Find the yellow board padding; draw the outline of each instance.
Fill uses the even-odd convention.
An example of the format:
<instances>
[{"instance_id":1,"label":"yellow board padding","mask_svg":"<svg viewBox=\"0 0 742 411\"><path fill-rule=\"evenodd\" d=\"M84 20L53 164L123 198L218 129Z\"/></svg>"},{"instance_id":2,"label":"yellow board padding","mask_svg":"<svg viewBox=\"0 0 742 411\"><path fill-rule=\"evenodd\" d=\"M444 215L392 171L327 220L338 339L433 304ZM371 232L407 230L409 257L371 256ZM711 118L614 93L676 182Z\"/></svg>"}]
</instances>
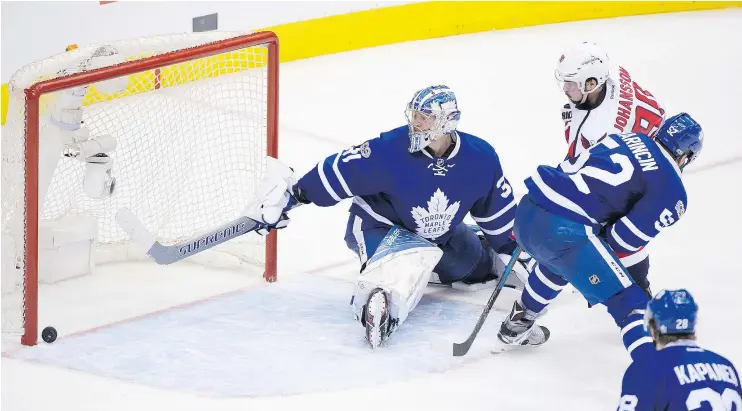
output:
<instances>
[{"instance_id":1,"label":"yellow board padding","mask_svg":"<svg viewBox=\"0 0 742 411\"><path fill-rule=\"evenodd\" d=\"M216 77L221 75L237 73L252 68L264 67L267 63L267 47L252 47L232 52L220 54L212 57L195 60L166 67L162 69L161 80L161 87L167 87L206 78Z\"/></svg>"},{"instance_id":2,"label":"yellow board padding","mask_svg":"<svg viewBox=\"0 0 742 411\"><path fill-rule=\"evenodd\" d=\"M8 84L3 82L1 89L1 105L2 103L1 112L1 120L0 124L4 125L6 122L8 107L9 96L8 89Z\"/></svg>"},{"instance_id":3,"label":"yellow board padding","mask_svg":"<svg viewBox=\"0 0 742 411\"><path fill-rule=\"evenodd\" d=\"M501 30L540 25L596 19L664 13L707 10L735 7L742 7L742 1L727 2L711 1L677 1L661 2L647 1L625 2L506 2L502 1L484 2L443 1L439 2L423 2L350 13L264 28L277 33L280 43L280 61L284 62L377 46L493 30ZM245 56L218 56L163 68L159 76L160 88L190 81L230 73L265 64L265 48L260 48L258 53L248 51ZM111 99L152 90L155 84L154 73L133 75L125 92L105 95L92 88L86 96L84 104ZM6 120L8 97L7 84L2 85L2 125ZM194 65L203 66L193 71Z\"/></svg>"},{"instance_id":4,"label":"yellow board padding","mask_svg":"<svg viewBox=\"0 0 742 411\"><path fill-rule=\"evenodd\" d=\"M651 2L647 1L629 2L481 2L467 2L446 1L442 2L424 2L357 12L265 28L276 33L280 42L280 61L286 62L323 55L403 42L480 32L595 19L663 13L717 9L731 7L742 7L742 2Z\"/></svg>"},{"instance_id":5,"label":"yellow board padding","mask_svg":"<svg viewBox=\"0 0 742 411\"><path fill-rule=\"evenodd\" d=\"M89 105L98 102L107 101L153 90L155 82L155 75L153 71L146 71L148 72L139 73L129 76L126 89L118 93L111 93L107 94L100 91L94 86L90 86L83 100L83 106Z\"/></svg>"}]
</instances>

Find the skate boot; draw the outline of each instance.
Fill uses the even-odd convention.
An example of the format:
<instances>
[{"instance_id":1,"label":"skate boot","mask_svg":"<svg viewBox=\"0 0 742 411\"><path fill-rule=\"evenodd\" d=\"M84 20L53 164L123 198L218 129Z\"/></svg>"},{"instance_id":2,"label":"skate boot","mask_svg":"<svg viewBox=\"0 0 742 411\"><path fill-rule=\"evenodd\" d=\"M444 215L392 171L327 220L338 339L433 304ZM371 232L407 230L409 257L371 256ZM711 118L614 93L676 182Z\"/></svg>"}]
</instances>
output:
<instances>
[{"instance_id":1,"label":"skate boot","mask_svg":"<svg viewBox=\"0 0 742 411\"><path fill-rule=\"evenodd\" d=\"M387 295L381 288L377 288L372 291L364 308L363 316L362 320L365 326L366 332L366 338L373 349L377 348L388 336L391 332L390 327L390 320Z\"/></svg>"},{"instance_id":2,"label":"skate boot","mask_svg":"<svg viewBox=\"0 0 742 411\"><path fill-rule=\"evenodd\" d=\"M508 345L533 346L539 346L545 343L550 338L550 331L545 327L536 325L534 319L529 319L527 310L523 307L519 301L515 301L512 309L509 315L502 324L497 338L502 342Z\"/></svg>"}]
</instances>

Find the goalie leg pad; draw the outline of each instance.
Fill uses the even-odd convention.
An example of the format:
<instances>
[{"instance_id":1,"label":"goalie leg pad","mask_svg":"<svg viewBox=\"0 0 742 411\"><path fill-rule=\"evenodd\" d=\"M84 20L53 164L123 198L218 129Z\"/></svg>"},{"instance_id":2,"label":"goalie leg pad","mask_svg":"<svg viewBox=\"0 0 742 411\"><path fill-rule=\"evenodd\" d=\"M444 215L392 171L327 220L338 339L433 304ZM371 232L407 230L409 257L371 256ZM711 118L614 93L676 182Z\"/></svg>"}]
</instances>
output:
<instances>
[{"instance_id":1,"label":"goalie leg pad","mask_svg":"<svg viewBox=\"0 0 742 411\"><path fill-rule=\"evenodd\" d=\"M420 301L433 269L440 259L443 253L438 247L424 239L402 228L394 226L390 229L379 245L372 257L367 260L364 267L359 276L351 303L357 319L361 320L365 304L374 290L379 288L385 291L389 298L389 313L394 327L390 327L389 332L401 324Z\"/></svg>"}]
</instances>

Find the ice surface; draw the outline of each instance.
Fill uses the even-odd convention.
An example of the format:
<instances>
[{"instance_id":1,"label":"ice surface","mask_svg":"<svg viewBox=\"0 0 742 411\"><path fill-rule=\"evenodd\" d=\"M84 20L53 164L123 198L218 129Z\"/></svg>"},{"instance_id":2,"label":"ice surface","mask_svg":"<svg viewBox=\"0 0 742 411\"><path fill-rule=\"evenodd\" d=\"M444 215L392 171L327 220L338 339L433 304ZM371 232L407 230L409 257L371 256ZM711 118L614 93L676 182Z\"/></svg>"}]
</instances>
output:
<instances>
[{"instance_id":1,"label":"ice surface","mask_svg":"<svg viewBox=\"0 0 742 411\"><path fill-rule=\"evenodd\" d=\"M589 309L580 296L563 292L542 321L552 329L552 339L543 347L493 356L478 354L516 294L504 292L472 354L459 361L441 358L422 343L433 334L464 340L490 293L466 293L430 288L426 301L383 351L364 351L360 343L362 328L350 322L349 282L358 270L343 242L348 202L332 208L302 207L293 211L291 225L279 233L279 283L266 285L253 273L206 269L185 263L163 268L142 263L105 266L93 276L41 288L40 325L57 325L61 338L53 345L12 351L2 359L2 409L12 411L51 409L129 411L133 409L222 410L332 409L519 410L615 410L623 372L629 361L612 320L601 306ZM690 202L682 221L659 236L650 247L652 288L688 287L700 304L699 342L742 365L742 311L738 237L742 148L738 122L742 92L742 49L735 44L742 35L742 10L725 10L604 20L493 32L409 43L299 61L281 66L280 157L300 172L308 171L321 157L404 123L403 107L416 89L432 83L446 83L456 91L462 112L461 129L489 140L496 148L516 193L524 191L522 182L538 165L558 162L565 149L560 113L564 100L553 79L553 68L564 46L587 39L599 42L672 112L688 111L703 124L707 136L703 154L685 175ZM125 322L90 332L83 331L116 321ZM369 364L364 376L356 368ZM159 312L133 321L129 318Z\"/></svg>"},{"instance_id":2,"label":"ice surface","mask_svg":"<svg viewBox=\"0 0 742 411\"><path fill-rule=\"evenodd\" d=\"M251 288L186 307L133 320L18 352L13 357L143 384L212 396L261 396L337 390L410 379L431 372L441 372L462 364L465 360L433 351L430 342L446 336L457 341L465 339L482 308L477 305L432 297L424 298L416 310L387 342L384 348L370 354L359 323L353 320L349 303L353 283L317 276L303 275L287 279L275 285ZM491 327L479 336L482 343L495 338L496 327ZM493 324L501 320L494 315Z\"/></svg>"}]
</instances>

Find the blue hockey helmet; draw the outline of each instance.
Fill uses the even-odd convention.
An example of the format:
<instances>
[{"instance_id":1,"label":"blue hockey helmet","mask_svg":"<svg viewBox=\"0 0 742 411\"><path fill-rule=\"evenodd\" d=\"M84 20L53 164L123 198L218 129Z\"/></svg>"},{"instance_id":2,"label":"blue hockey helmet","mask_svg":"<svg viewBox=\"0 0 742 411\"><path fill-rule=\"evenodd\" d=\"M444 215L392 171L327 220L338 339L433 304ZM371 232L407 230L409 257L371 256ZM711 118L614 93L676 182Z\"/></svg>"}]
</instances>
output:
<instances>
[{"instance_id":1,"label":"blue hockey helmet","mask_svg":"<svg viewBox=\"0 0 742 411\"><path fill-rule=\"evenodd\" d=\"M423 149L442 135L454 132L457 127L460 115L455 94L450 88L444 85L438 85L425 88L416 92L407 106L405 113L408 122L410 143L408 152L413 153Z\"/></svg>"},{"instance_id":2,"label":"blue hockey helmet","mask_svg":"<svg viewBox=\"0 0 742 411\"><path fill-rule=\"evenodd\" d=\"M653 298L648 302L644 317L644 325L646 330L648 330L650 321L654 321L657 331L661 334L691 334L695 333L697 315L698 307L690 293L685 289L680 289L676 290L662 290Z\"/></svg>"},{"instance_id":3,"label":"blue hockey helmet","mask_svg":"<svg viewBox=\"0 0 742 411\"><path fill-rule=\"evenodd\" d=\"M685 155L684 161L679 164L681 170L686 166L690 164L697 158L703 147L703 131L701 127L691 116L686 113L681 113L667 119L663 124L655 137L658 142L668 150L676 161Z\"/></svg>"}]
</instances>

